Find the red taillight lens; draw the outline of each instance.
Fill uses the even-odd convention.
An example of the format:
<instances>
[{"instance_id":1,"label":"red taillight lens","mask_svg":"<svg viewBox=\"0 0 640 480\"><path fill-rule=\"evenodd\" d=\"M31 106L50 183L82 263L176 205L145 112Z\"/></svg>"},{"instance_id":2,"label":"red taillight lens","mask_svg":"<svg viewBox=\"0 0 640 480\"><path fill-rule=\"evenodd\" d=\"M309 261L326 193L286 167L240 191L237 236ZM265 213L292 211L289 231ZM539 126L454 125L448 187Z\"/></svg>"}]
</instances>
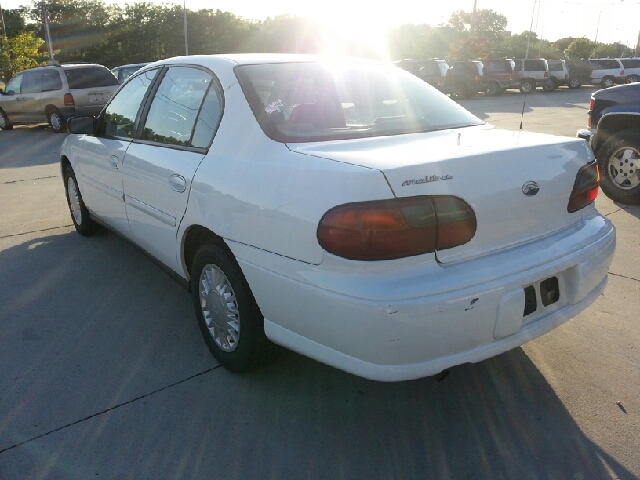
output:
<instances>
[{"instance_id":1,"label":"red taillight lens","mask_svg":"<svg viewBox=\"0 0 640 480\"><path fill-rule=\"evenodd\" d=\"M587 125L590 129L592 126L592 114L595 104L595 98L591 97L589 107L588 116L588 120Z\"/></svg>"},{"instance_id":2,"label":"red taillight lens","mask_svg":"<svg viewBox=\"0 0 640 480\"><path fill-rule=\"evenodd\" d=\"M445 78L443 77L438 77L437 82L438 85L441 86L445 84Z\"/></svg>"},{"instance_id":3,"label":"red taillight lens","mask_svg":"<svg viewBox=\"0 0 640 480\"><path fill-rule=\"evenodd\" d=\"M66 93L64 96L64 105L67 106L75 106L75 104L73 96L71 93Z\"/></svg>"},{"instance_id":4,"label":"red taillight lens","mask_svg":"<svg viewBox=\"0 0 640 480\"><path fill-rule=\"evenodd\" d=\"M549 76L548 72L545 72L543 77L545 78L549 78Z\"/></svg>"},{"instance_id":5,"label":"red taillight lens","mask_svg":"<svg viewBox=\"0 0 640 480\"><path fill-rule=\"evenodd\" d=\"M480 76L479 75L475 75L474 77L474 81L477 82L481 81L480 80Z\"/></svg>"},{"instance_id":6,"label":"red taillight lens","mask_svg":"<svg viewBox=\"0 0 640 480\"><path fill-rule=\"evenodd\" d=\"M320 221L317 233L319 244L330 253L349 259L358 260L387 260L433 252L437 249L451 248L466 243L474 236L476 229L476 220L474 212L467 203L456 197L434 197L423 196L409 198L348 204L336 207L326 213Z\"/></svg>"},{"instance_id":7,"label":"red taillight lens","mask_svg":"<svg viewBox=\"0 0 640 480\"><path fill-rule=\"evenodd\" d=\"M577 174L573 189L569 201L567 209L570 214L583 208L594 201L598 194L598 189L600 177L597 163L594 161L582 167Z\"/></svg>"}]
</instances>

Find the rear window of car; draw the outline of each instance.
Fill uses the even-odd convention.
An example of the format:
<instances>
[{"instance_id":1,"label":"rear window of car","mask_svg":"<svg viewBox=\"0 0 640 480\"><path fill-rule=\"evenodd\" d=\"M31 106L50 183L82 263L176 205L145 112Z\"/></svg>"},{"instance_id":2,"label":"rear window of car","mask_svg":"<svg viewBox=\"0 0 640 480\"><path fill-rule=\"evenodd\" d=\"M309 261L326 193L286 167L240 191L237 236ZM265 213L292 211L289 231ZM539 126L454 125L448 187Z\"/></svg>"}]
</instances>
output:
<instances>
[{"instance_id":1,"label":"rear window of car","mask_svg":"<svg viewBox=\"0 0 640 480\"><path fill-rule=\"evenodd\" d=\"M373 63L287 63L275 64L247 65L236 67L235 72L247 100L258 122L266 134L274 140L282 142L305 142L370 137L422 132L479 125L484 122L418 78L392 65Z\"/></svg>"},{"instance_id":2,"label":"rear window of car","mask_svg":"<svg viewBox=\"0 0 640 480\"><path fill-rule=\"evenodd\" d=\"M620 66L616 60L602 59L598 59L600 60L590 60L590 62L594 68L601 69L616 69L620 68Z\"/></svg>"},{"instance_id":3,"label":"rear window of car","mask_svg":"<svg viewBox=\"0 0 640 480\"><path fill-rule=\"evenodd\" d=\"M625 68L640 68L640 59L622 59L621 61L623 64Z\"/></svg>"},{"instance_id":4,"label":"rear window of car","mask_svg":"<svg viewBox=\"0 0 640 480\"><path fill-rule=\"evenodd\" d=\"M563 66L561 62L548 62L549 70L552 71L562 71L564 70Z\"/></svg>"},{"instance_id":5,"label":"rear window of car","mask_svg":"<svg viewBox=\"0 0 640 480\"><path fill-rule=\"evenodd\" d=\"M105 67L91 66L93 67L84 67L69 69L65 69L65 73L70 89L82 89L108 86L119 85L117 78Z\"/></svg>"},{"instance_id":6,"label":"rear window of car","mask_svg":"<svg viewBox=\"0 0 640 480\"><path fill-rule=\"evenodd\" d=\"M546 66L546 62L543 60L526 60L525 63L525 68L523 68L527 71L545 71L547 70Z\"/></svg>"},{"instance_id":7,"label":"rear window of car","mask_svg":"<svg viewBox=\"0 0 640 480\"><path fill-rule=\"evenodd\" d=\"M435 63L426 62L424 63L420 63L419 66L419 75L441 76L439 75L441 75L440 71L438 67Z\"/></svg>"},{"instance_id":8,"label":"rear window of car","mask_svg":"<svg viewBox=\"0 0 640 480\"><path fill-rule=\"evenodd\" d=\"M483 64L487 73L511 73L512 71L511 65L509 61L505 61L499 60L501 61L487 61L483 62Z\"/></svg>"}]
</instances>

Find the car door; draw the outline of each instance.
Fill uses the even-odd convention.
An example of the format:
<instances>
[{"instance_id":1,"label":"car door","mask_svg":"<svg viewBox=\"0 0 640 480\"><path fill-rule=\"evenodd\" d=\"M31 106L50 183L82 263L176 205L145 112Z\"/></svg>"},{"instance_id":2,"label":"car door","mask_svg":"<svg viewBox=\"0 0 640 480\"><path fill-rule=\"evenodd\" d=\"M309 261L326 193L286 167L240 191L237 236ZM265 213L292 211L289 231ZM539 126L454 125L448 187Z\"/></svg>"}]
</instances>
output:
<instances>
[{"instance_id":1,"label":"car door","mask_svg":"<svg viewBox=\"0 0 640 480\"><path fill-rule=\"evenodd\" d=\"M123 167L123 178L126 208L133 240L170 268L178 271L177 245L176 234L186 208L193 177L209 147L222 114L222 91L218 82L212 74L202 69L188 66L174 66L167 69L158 84L137 140L127 150Z\"/></svg>"},{"instance_id":2,"label":"car door","mask_svg":"<svg viewBox=\"0 0 640 480\"><path fill-rule=\"evenodd\" d=\"M83 151L77 153L78 162L77 171L80 175L83 199L89 210L102 219L107 224L126 235L130 234L129 225L126 213L122 180L122 164L125 154L136 132L146 96L159 69L155 69L143 73L133 78L115 95L107 106L100 120L97 135L86 137L83 143Z\"/></svg>"},{"instance_id":3,"label":"car door","mask_svg":"<svg viewBox=\"0 0 640 480\"><path fill-rule=\"evenodd\" d=\"M41 104L43 73L42 69L36 70L28 70L24 72L24 77L21 88L22 105L23 115L23 121L33 123L46 121Z\"/></svg>"},{"instance_id":4,"label":"car door","mask_svg":"<svg viewBox=\"0 0 640 480\"><path fill-rule=\"evenodd\" d=\"M11 122L18 123L22 122L24 117L23 113L21 93L21 88L24 76L24 72L14 76L6 85L5 91L1 98L2 103L0 105L2 109L10 120Z\"/></svg>"}]
</instances>

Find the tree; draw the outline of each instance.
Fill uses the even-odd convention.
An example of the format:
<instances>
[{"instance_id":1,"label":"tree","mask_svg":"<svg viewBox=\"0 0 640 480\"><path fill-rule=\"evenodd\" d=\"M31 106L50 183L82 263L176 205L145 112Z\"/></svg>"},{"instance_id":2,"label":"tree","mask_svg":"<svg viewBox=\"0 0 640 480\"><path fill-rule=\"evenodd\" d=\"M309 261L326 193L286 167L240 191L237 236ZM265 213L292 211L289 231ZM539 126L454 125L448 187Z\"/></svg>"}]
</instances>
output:
<instances>
[{"instance_id":1,"label":"tree","mask_svg":"<svg viewBox=\"0 0 640 480\"><path fill-rule=\"evenodd\" d=\"M472 13L459 10L452 14L447 25L457 34L449 46L449 56L454 59L462 60L469 59L495 57L502 56L505 49L504 31L507 24L507 17L490 9L481 9L476 12L474 25L472 27Z\"/></svg>"},{"instance_id":2,"label":"tree","mask_svg":"<svg viewBox=\"0 0 640 480\"><path fill-rule=\"evenodd\" d=\"M0 54L0 77L8 79L20 71L39 65L38 59L40 46L45 42L41 39L36 37L31 33L23 33L13 38L4 37L2 43L4 48Z\"/></svg>"},{"instance_id":3,"label":"tree","mask_svg":"<svg viewBox=\"0 0 640 480\"><path fill-rule=\"evenodd\" d=\"M564 52L568 58L577 60L579 59L592 57L596 47L596 43L588 39L584 38L579 38L570 43Z\"/></svg>"}]
</instances>

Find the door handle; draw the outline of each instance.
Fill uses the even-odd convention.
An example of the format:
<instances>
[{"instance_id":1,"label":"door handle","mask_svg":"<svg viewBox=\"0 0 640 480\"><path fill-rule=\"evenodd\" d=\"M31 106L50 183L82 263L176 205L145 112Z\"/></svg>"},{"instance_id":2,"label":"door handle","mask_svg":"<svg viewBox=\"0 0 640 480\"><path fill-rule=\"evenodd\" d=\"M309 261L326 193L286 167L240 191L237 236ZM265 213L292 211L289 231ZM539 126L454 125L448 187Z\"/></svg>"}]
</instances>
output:
<instances>
[{"instance_id":1,"label":"door handle","mask_svg":"<svg viewBox=\"0 0 640 480\"><path fill-rule=\"evenodd\" d=\"M186 189L187 183L185 178L180 175L175 174L170 176L168 182L170 188L179 193L183 193Z\"/></svg>"},{"instance_id":2,"label":"door handle","mask_svg":"<svg viewBox=\"0 0 640 480\"><path fill-rule=\"evenodd\" d=\"M109 163L113 168L118 169L119 161L118 157L114 156L111 156L109 160Z\"/></svg>"}]
</instances>

